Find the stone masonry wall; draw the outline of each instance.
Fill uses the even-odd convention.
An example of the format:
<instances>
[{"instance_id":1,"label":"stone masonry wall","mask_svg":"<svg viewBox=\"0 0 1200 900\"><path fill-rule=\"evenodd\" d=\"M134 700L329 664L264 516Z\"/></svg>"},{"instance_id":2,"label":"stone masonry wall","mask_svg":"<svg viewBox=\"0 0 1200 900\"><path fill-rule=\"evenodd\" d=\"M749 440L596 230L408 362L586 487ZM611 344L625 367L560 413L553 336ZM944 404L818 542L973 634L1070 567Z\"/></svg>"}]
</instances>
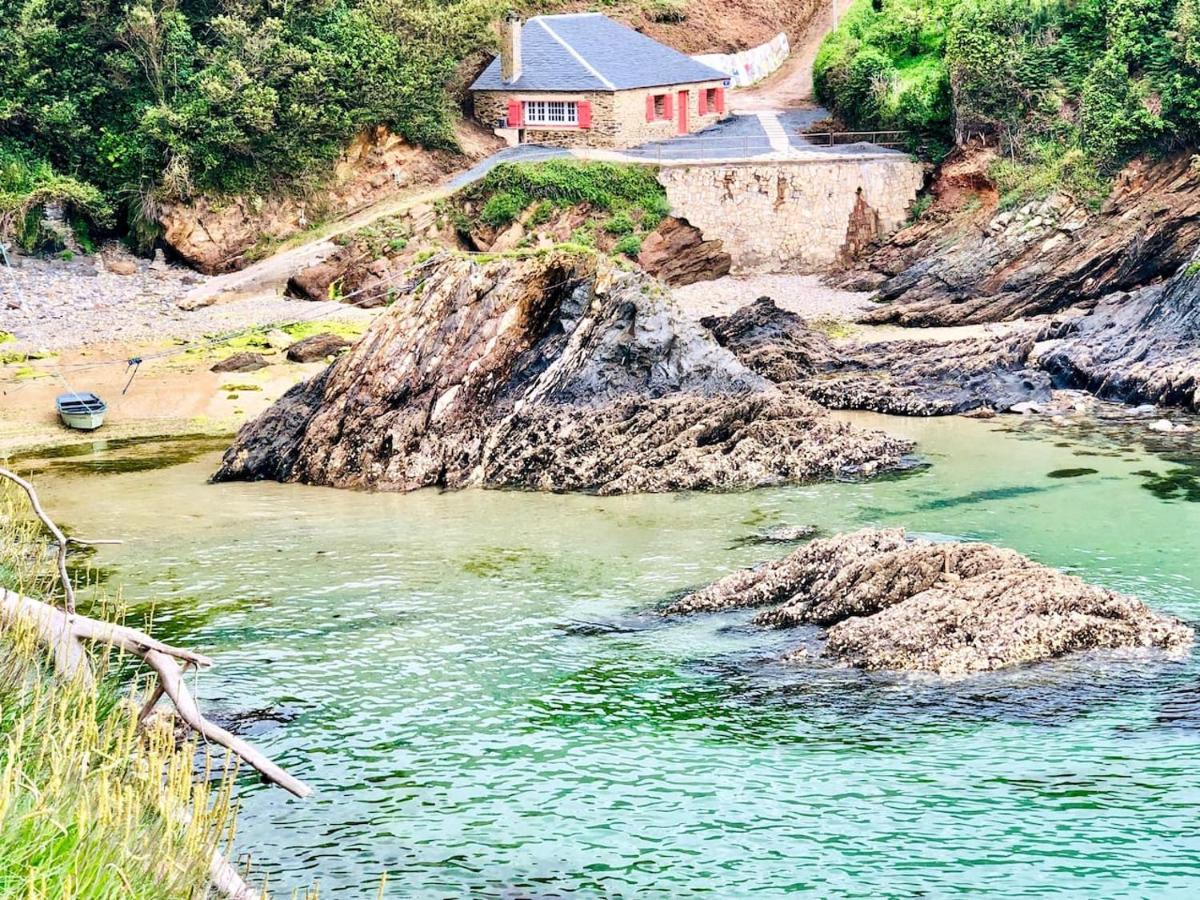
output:
<instances>
[{"instance_id":1,"label":"stone masonry wall","mask_svg":"<svg viewBox=\"0 0 1200 900\"><path fill-rule=\"evenodd\" d=\"M733 274L783 272L811 273L831 270L853 259L870 240L886 237L904 223L924 177L922 166L901 154L840 159L792 160L661 167L659 181L665 186L672 213L699 228L707 240L720 239L731 255Z\"/></svg>"},{"instance_id":2,"label":"stone masonry wall","mask_svg":"<svg viewBox=\"0 0 1200 900\"><path fill-rule=\"evenodd\" d=\"M702 89L720 87L720 81L697 85L680 85L614 92L550 93L479 91L474 94L475 116L479 122L489 128L497 121L506 117L508 101L512 98L524 100L545 99L589 101L592 109L592 123L589 129L557 129L534 126L523 128L523 142L566 147L624 148L673 137L677 134L678 110L674 108L680 90L688 90L688 131L694 132L710 126L728 115L728 105L724 116L711 109L705 116L699 116L699 93ZM646 122L646 96L668 93L673 97L672 118Z\"/></svg>"}]
</instances>

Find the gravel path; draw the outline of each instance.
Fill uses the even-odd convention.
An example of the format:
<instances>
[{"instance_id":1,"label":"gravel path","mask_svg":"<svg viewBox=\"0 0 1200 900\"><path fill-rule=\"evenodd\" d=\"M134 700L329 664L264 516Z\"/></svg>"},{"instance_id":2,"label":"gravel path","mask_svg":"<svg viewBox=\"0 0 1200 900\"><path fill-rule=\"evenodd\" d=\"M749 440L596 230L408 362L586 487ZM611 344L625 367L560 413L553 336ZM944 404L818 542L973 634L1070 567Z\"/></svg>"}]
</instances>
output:
<instances>
[{"instance_id":1,"label":"gravel path","mask_svg":"<svg viewBox=\"0 0 1200 900\"><path fill-rule=\"evenodd\" d=\"M731 92L729 99L733 110L750 112L785 109L805 106L812 102L814 93L812 71L817 54L826 35L835 28L852 4L852 0L828 0L827 8L815 16L803 34L793 36L790 56L781 68L759 84L746 89Z\"/></svg>"},{"instance_id":2,"label":"gravel path","mask_svg":"<svg viewBox=\"0 0 1200 900\"><path fill-rule=\"evenodd\" d=\"M818 276L776 274L740 277L728 276L712 281L702 282L673 289L673 297L689 317L699 319L708 315L727 315L762 296L770 296L780 308L790 310L807 319L850 321L872 306L869 293L851 292L826 286Z\"/></svg>"},{"instance_id":3,"label":"gravel path","mask_svg":"<svg viewBox=\"0 0 1200 900\"><path fill-rule=\"evenodd\" d=\"M175 339L192 340L205 335L323 316L344 321L371 317L369 313L336 303L316 303L263 294L187 312L176 307L178 298L206 279L186 268L136 259L137 273L123 276L107 270L99 257L80 257L68 262L24 257L14 269L0 268L0 331L11 333L18 340L12 347L35 351L53 351L99 344L130 344L155 343ZM106 257L133 261L133 257L106 249Z\"/></svg>"}]
</instances>

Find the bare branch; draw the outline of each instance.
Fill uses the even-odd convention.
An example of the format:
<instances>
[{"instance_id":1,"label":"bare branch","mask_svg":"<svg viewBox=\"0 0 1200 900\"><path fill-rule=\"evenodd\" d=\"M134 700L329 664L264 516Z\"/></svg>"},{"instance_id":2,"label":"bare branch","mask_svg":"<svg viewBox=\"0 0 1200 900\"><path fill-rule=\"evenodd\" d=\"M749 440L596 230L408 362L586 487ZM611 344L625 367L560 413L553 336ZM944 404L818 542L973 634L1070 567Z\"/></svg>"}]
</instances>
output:
<instances>
[{"instance_id":1,"label":"bare branch","mask_svg":"<svg viewBox=\"0 0 1200 900\"><path fill-rule=\"evenodd\" d=\"M80 615L70 616L53 606L5 589L0 589L0 622L11 623L23 618L34 624L40 639L54 652L56 667L63 676L91 678L91 670L80 641L85 640L106 643L139 657L156 672L164 693L170 698L183 721L208 740L231 751L273 783L300 797L309 796L311 788L285 771L248 743L204 718L186 686L177 660L200 667L210 666L213 662L205 656L164 644L135 629L99 621Z\"/></svg>"},{"instance_id":2,"label":"bare branch","mask_svg":"<svg viewBox=\"0 0 1200 900\"><path fill-rule=\"evenodd\" d=\"M32 484L6 468L0 467L0 476L9 479L24 490L36 515L51 533L55 539L58 548L57 559L59 575L63 587L67 612L74 615L76 608L76 598L67 568L67 551L68 539L44 510Z\"/></svg>"},{"instance_id":3,"label":"bare branch","mask_svg":"<svg viewBox=\"0 0 1200 900\"><path fill-rule=\"evenodd\" d=\"M136 629L77 615L75 593L65 564L68 544L120 544L119 540L88 540L67 538L45 511L31 482L0 466L0 476L17 484L26 494L37 517L52 534L57 545L57 566L65 597L65 610L0 587L0 625L10 626L22 620L32 625L40 641L52 652L56 670L62 677L79 678L91 685L95 679L82 641L102 642L141 658L157 675L156 688L137 716L140 725L165 694L170 698L182 720L204 738L229 750L263 775L265 779L302 798L311 794L311 787L282 769L250 744L204 718L187 687L183 677L189 667L208 668L214 662L204 655L168 645ZM210 859L210 881L219 892L233 900L261 900L260 893L249 887L233 865L215 848Z\"/></svg>"},{"instance_id":4,"label":"bare branch","mask_svg":"<svg viewBox=\"0 0 1200 900\"><path fill-rule=\"evenodd\" d=\"M204 718L187 688L178 665L170 656L156 650L147 650L143 656L147 664L157 672L167 695L172 701L182 719L197 732L209 740L229 749L258 771L267 779L301 798L311 795L311 788L282 769L248 743Z\"/></svg>"}]
</instances>

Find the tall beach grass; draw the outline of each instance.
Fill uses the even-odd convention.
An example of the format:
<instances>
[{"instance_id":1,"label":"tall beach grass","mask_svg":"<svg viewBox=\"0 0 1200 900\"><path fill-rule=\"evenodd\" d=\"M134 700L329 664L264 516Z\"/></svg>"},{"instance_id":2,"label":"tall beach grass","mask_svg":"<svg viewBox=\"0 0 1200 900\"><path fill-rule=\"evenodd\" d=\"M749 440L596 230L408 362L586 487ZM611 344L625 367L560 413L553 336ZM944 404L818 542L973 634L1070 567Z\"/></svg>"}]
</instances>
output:
<instances>
[{"instance_id":1,"label":"tall beach grass","mask_svg":"<svg viewBox=\"0 0 1200 900\"><path fill-rule=\"evenodd\" d=\"M231 772L197 770L195 744L177 741L169 718L151 719L148 727L138 727L138 712L147 695L145 684L132 676L131 661L114 652L94 651L95 684L59 678L31 631L19 626L0 630L0 898L44 898L48 900L204 897L208 892L208 874L212 853L230 843L235 819L230 802ZM0 586L50 601L53 583L40 534L25 516L24 496L0 487Z\"/></svg>"}]
</instances>

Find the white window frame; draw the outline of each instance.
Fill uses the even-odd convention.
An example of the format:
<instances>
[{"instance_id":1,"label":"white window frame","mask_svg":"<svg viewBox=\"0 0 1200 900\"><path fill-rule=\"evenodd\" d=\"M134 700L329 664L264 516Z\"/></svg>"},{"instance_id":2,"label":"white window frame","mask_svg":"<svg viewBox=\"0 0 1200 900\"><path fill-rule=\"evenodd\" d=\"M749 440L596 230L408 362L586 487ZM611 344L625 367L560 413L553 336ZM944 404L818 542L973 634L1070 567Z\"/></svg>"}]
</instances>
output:
<instances>
[{"instance_id":1,"label":"white window frame","mask_svg":"<svg viewBox=\"0 0 1200 900\"><path fill-rule=\"evenodd\" d=\"M570 100L523 100L522 119L523 124L531 126L571 128L578 127L578 101Z\"/></svg>"}]
</instances>

